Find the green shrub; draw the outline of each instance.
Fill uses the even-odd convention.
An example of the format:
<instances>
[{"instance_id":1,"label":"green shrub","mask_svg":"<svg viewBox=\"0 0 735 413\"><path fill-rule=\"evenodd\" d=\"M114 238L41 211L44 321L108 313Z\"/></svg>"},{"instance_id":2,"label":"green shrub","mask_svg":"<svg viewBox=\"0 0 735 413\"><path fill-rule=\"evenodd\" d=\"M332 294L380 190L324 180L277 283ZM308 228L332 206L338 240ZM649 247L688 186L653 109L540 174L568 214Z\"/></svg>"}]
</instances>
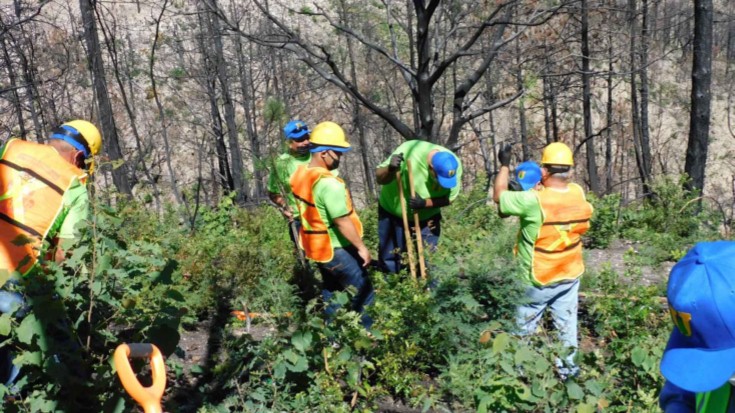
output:
<instances>
[{"instance_id":1,"label":"green shrub","mask_svg":"<svg viewBox=\"0 0 735 413\"><path fill-rule=\"evenodd\" d=\"M590 248L598 248L600 249L607 248L617 235L618 227L617 223L620 204L620 194L615 194L607 195L600 198L591 193L588 196L588 201L594 206L594 211L590 223L590 228L585 235L585 247Z\"/></svg>"},{"instance_id":2,"label":"green shrub","mask_svg":"<svg viewBox=\"0 0 735 413\"><path fill-rule=\"evenodd\" d=\"M184 284L178 264L159 244L146 241L148 237L119 230L125 221L115 209L94 203L95 217L82 229L83 236L79 243L71 248L71 256L61 265L51 262L41 262L42 269L22 280L21 286L31 306L31 312L19 321L5 314L0 320L9 338L4 344L12 343L22 370L22 377L17 383L25 396L21 401L3 406L3 411L55 412L60 411L103 411L115 406L120 410L133 405L124 396L109 360L115 348L123 342L153 342L166 355L172 354L178 345L181 322L187 317L186 298L190 292Z\"/></svg>"},{"instance_id":3,"label":"green shrub","mask_svg":"<svg viewBox=\"0 0 735 413\"><path fill-rule=\"evenodd\" d=\"M651 191L656 195L650 200L643 200L641 205L624 207L621 217L620 232L622 238L635 241L641 241L642 246L635 257L642 264L655 264L680 257L682 250L687 251L695 242L720 238L716 214L704 204L700 211L698 194L683 189L686 177L659 176L651 184Z\"/></svg>"},{"instance_id":4,"label":"green shrub","mask_svg":"<svg viewBox=\"0 0 735 413\"><path fill-rule=\"evenodd\" d=\"M153 341L169 353L176 351L181 330L208 318L214 319L211 339L220 349L201 365L197 392L185 396L200 397L199 412L342 411L376 411L384 397L415 407L452 411L526 411L537 412L654 411L662 379L657 368L670 328L666 311L661 304L662 286L641 286L636 277L641 265L679 257L691 242L716 234L705 223L716 221L706 209L698 217L693 216L694 197L680 190L680 183L664 179L656 184L658 198L651 202L619 208L619 197L590 198L596 209L588 239L591 246L605 247L618 235L638 241L625 275L607 269L584 276L579 326L582 345L578 356L583 375L575 380L560 382L552 365L561 350L552 331L524 339L513 336L515 308L525 289L512 252L519 224L516 218L499 219L495 206L488 203L482 179L443 211L442 236L437 252L427 254L430 282L412 280L406 273L387 275L372 271L377 300L368 310L376 322L370 335L359 325L359 315L343 307L327 324L319 298L304 303L292 279L298 267L284 220L271 206L238 209L227 196L215 207L202 207L192 229L171 206L159 216L134 203L119 203L114 209L95 204L96 216L65 266L50 265L45 275L26 286L47 309L16 323L10 316L0 317L0 330L7 328L24 364L27 398L4 411L80 411L79 400L61 385L74 382L71 364L94 373L95 379L65 386L86 397L84 411L130 411L133 407L114 374L108 359L120 341ZM84 351L62 356L77 363L54 364L54 354L41 339L50 326L44 321L49 312L66 313L73 341L80 343ZM377 249L377 209L374 203L359 212L365 226L365 242L373 252ZM230 309L240 309L244 302L249 310L270 315L253 320L254 335L243 333L246 324L229 316ZM346 305L350 297L349 292L336 294L335 300ZM176 380L169 385L169 395L183 391ZM189 411L174 405L169 400L168 411ZM173 375L183 369L168 360Z\"/></svg>"}]
</instances>

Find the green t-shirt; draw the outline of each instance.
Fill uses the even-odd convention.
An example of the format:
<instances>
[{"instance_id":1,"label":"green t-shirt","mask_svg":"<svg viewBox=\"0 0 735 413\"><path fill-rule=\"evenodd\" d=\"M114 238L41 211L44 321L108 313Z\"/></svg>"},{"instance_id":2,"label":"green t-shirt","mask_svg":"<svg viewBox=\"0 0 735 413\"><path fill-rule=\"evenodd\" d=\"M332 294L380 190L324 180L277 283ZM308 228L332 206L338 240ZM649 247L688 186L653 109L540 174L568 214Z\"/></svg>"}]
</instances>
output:
<instances>
[{"instance_id":1,"label":"green t-shirt","mask_svg":"<svg viewBox=\"0 0 735 413\"><path fill-rule=\"evenodd\" d=\"M518 234L516 252L518 258L521 271L526 276L529 283L533 283L532 271L534 247L543 223L543 214L539 199L535 190L530 190L521 192L507 191L501 193L499 201L499 210L501 214L518 216L520 220L520 229Z\"/></svg>"},{"instance_id":2,"label":"green t-shirt","mask_svg":"<svg viewBox=\"0 0 735 413\"><path fill-rule=\"evenodd\" d=\"M286 197L287 202L295 218L299 218L299 211L294 197L291 191L290 183L290 179L293 174L300 165L307 165L311 160L311 153L297 158L289 153L284 153L277 158L274 163L274 167L271 171L268 179L267 190L271 193L280 194Z\"/></svg>"},{"instance_id":3,"label":"green t-shirt","mask_svg":"<svg viewBox=\"0 0 735 413\"><path fill-rule=\"evenodd\" d=\"M75 179L62 198L63 208L53 226L52 225L50 234L55 234L59 238L72 240L78 238L78 224L88 218L89 210L89 198L86 186Z\"/></svg>"},{"instance_id":4,"label":"green t-shirt","mask_svg":"<svg viewBox=\"0 0 735 413\"><path fill-rule=\"evenodd\" d=\"M416 195L425 199L449 196L450 201L456 199L461 190L462 166L460 161L456 171L457 185L451 189L442 188L430 172L427 160L430 152L434 150L453 153L444 147L425 141L415 140L405 142L393 151L390 156L380 164L379 168L388 166L393 155L401 153L404 155L404 161L401 165L401 174L405 199L410 200L409 178L407 171L407 160L411 160L414 185ZM380 206L393 215L398 217L402 215L397 181L394 179L387 184L382 186L379 201ZM440 213L440 208L426 208L418 211L421 221L430 218ZM409 207L408 213L413 214Z\"/></svg>"},{"instance_id":5,"label":"green t-shirt","mask_svg":"<svg viewBox=\"0 0 735 413\"><path fill-rule=\"evenodd\" d=\"M328 227L328 232L333 248L345 247L352 244L332 225L335 218L339 218L347 215L350 211L347 205L347 198L348 194L345 184L337 179L321 177L314 185L313 192L315 205L323 222L327 223Z\"/></svg>"}]
</instances>

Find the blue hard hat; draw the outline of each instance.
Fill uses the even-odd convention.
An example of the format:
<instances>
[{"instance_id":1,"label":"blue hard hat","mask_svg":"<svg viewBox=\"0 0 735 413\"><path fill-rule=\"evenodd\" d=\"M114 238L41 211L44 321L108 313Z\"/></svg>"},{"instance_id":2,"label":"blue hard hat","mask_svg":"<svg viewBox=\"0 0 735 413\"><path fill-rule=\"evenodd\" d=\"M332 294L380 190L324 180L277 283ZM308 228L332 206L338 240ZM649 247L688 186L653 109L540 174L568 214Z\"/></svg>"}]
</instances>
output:
<instances>
[{"instance_id":1,"label":"blue hard hat","mask_svg":"<svg viewBox=\"0 0 735 413\"><path fill-rule=\"evenodd\" d=\"M697 393L712 391L722 386L735 374L735 242L729 241L699 242L672 268L667 287L667 295L670 313L675 325L661 362L661 371L668 381L685 390Z\"/></svg>"},{"instance_id":2,"label":"blue hard hat","mask_svg":"<svg viewBox=\"0 0 735 413\"><path fill-rule=\"evenodd\" d=\"M540 166L536 163L532 161L525 161L517 166L515 170L516 180L521 186L524 191L531 189L537 185L541 181L542 173Z\"/></svg>"},{"instance_id":3,"label":"blue hard hat","mask_svg":"<svg viewBox=\"0 0 735 413\"><path fill-rule=\"evenodd\" d=\"M457 178L456 173L459 166L459 162L456 156L450 152L441 151L434 154L431 160L431 166L437 175L437 179L441 187L449 189L454 188L457 184Z\"/></svg>"},{"instance_id":4,"label":"blue hard hat","mask_svg":"<svg viewBox=\"0 0 735 413\"><path fill-rule=\"evenodd\" d=\"M287 139L298 139L306 135L311 134L307 124L300 120L293 120L288 122L283 129L285 135Z\"/></svg>"}]
</instances>

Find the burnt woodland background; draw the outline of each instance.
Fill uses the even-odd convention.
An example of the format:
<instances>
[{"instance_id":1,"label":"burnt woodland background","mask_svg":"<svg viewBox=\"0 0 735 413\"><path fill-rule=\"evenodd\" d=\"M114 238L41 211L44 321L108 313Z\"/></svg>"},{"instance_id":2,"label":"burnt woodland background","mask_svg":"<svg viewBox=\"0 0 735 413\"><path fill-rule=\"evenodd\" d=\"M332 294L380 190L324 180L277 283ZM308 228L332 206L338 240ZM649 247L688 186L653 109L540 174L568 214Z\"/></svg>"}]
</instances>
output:
<instances>
[{"instance_id":1,"label":"burnt woodland background","mask_svg":"<svg viewBox=\"0 0 735 413\"><path fill-rule=\"evenodd\" d=\"M374 199L378 190L373 169L396 146L406 139L430 140L456 150L467 166L466 186L478 175L495 172L497 145L513 141L517 160L537 159L545 143L560 140L576 149L576 179L596 194L620 193L624 202L652 195L649 184L660 175L688 173L687 188L704 189L704 197L731 211L735 135L732 126L735 43L735 1L623 0L529 1L359 1L337 0L301 2L262 0L65 1L5 0L0 7L0 136L42 141L56 124L74 118L87 118L102 126L105 157L96 183L111 200L122 194L134 196L160 210L172 201L193 220L201 205L215 205L224 193L235 192L238 204L258 203L266 199L265 180L273 157L283 151L281 128L291 118L303 119L311 125L328 119L342 124L356 150L348 155L343 173L361 203Z\"/></svg>"}]
</instances>

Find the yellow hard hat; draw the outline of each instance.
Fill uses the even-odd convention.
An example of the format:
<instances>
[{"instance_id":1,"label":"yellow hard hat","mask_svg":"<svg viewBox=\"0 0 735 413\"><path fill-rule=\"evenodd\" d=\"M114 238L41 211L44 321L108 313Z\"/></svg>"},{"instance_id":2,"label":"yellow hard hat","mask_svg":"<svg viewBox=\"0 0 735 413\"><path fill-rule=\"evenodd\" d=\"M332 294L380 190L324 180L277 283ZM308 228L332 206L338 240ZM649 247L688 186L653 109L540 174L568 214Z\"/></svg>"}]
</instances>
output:
<instances>
[{"instance_id":1,"label":"yellow hard hat","mask_svg":"<svg viewBox=\"0 0 735 413\"><path fill-rule=\"evenodd\" d=\"M51 139L59 139L63 140L71 145L76 149L84 153L85 157L88 161L90 174L94 169L94 164L92 157L99 153L102 145L102 140L101 135L97 127L88 121L82 120L73 120L63 124L53 131L52 130Z\"/></svg>"},{"instance_id":2,"label":"yellow hard hat","mask_svg":"<svg viewBox=\"0 0 735 413\"><path fill-rule=\"evenodd\" d=\"M574 165L573 154L570 148L565 144L561 142L553 142L545 147L543 151L541 163L543 165L559 165L572 166Z\"/></svg>"},{"instance_id":3,"label":"yellow hard hat","mask_svg":"<svg viewBox=\"0 0 735 413\"><path fill-rule=\"evenodd\" d=\"M328 150L332 150L340 152L345 152L350 150L351 146L346 138L343 130L337 123L327 121L317 124L311 132L310 139L311 147L310 152L319 152Z\"/></svg>"}]
</instances>

